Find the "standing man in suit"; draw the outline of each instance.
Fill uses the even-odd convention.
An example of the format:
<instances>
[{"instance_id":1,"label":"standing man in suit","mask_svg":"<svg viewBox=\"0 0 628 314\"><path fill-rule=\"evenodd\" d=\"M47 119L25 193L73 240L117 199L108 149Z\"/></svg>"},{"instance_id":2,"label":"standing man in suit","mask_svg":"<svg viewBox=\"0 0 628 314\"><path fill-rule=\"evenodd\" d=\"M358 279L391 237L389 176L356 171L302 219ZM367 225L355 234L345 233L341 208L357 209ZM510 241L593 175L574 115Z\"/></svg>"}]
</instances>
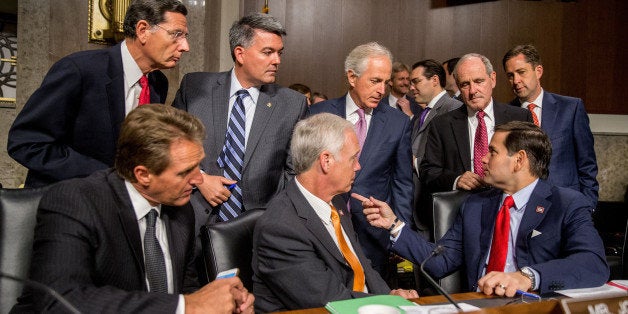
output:
<instances>
[{"instance_id":1,"label":"standing man in suit","mask_svg":"<svg viewBox=\"0 0 628 314\"><path fill-rule=\"evenodd\" d=\"M402 111L412 119L414 117L421 113L422 108L412 97L408 95L410 91L410 71L406 65L400 62L393 62L391 78L387 84L390 91L388 96L383 98L382 102L394 108L396 108Z\"/></svg>"},{"instance_id":2,"label":"standing man in suit","mask_svg":"<svg viewBox=\"0 0 628 314\"><path fill-rule=\"evenodd\" d=\"M453 77L453 73L456 66L460 58L456 57L447 60L441 64L445 68L446 78L445 90L447 91L448 95L457 100L462 101L461 94L460 90L456 84L455 78Z\"/></svg>"},{"instance_id":3,"label":"standing man in suit","mask_svg":"<svg viewBox=\"0 0 628 314\"><path fill-rule=\"evenodd\" d=\"M128 113L140 104L165 102L168 88L167 78L158 70L175 67L183 53L189 51L186 7L178 1L136 0L130 4L125 17L124 26L125 41L107 49L79 52L63 58L54 64L44 79L41 86L33 93L14 122L9 132L7 150L10 156L29 170L24 186L31 187L43 186L65 179L87 176L97 170L109 168L113 165L120 126Z\"/></svg>"},{"instance_id":4,"label":"standing man in suit","mask_svg":"<svg viewBox=\"0 0 628 314\"><path fill-rule=\"evenodd\" d=\"M188 313L216 310L221 313L253 313L253 296L248 293L238 278L217 280L195 292L198 286L194 269L194 216L189 200L192 189L203 181L199 165L204 155L202 143L206 131L200 121L187 113L168 106L152 104L140 107L130 113L121 128L114 169L98 171L88 177L68 180L53 186L43 197L39 205L30 272L30 279L45 284L61 294L81 312L138 313L174 313L183 310ZM61 304L41 292L27 289L14 311L61 312L65 310Z\"/></svg>"},{"instance_id":5,"label":"standing man in suit","mask_svg":"<svg viewBox=\"0 0 628 314\"><path fill-rule=\"evenodd\" d=\"M485 186L481 163L481 159L488 151L488 144L494 132L494 126L500 124L515 120L533 122L529 111L493 101L492 92L496 82L496 74L490 61L483 55L473 53L462 56L453 72L465 105L435 118L429 126L425 154L420 165L420 179L427 193L431 193L458 189L465 190L474 190Z\"/></svg>"},{"instance_id":6,"label":"standing man in suit","mask_svg":"<svg viewBox=\"0 0 628 314\"><path fill-rule=\"evenodd\" d=\"M430 123L434 118L443 114L449 112L462 106L461 102L449 96L444 88L446 83L445 70L436 60L428 59L416 63L412 66L411 81L410 89L414 95L415 100L419 103L423 103L428 104L413 123L413 129L411 138L412 142L413 164L415 171L413 172L414 184L414 202L415 206L414 219L419 231L423 234L427 236L431 233L432 227L432 212L431 207L426 207L420 206L421 184L420 184L418 168L425 153L425 149L427 141L427 130Z\"/></svg>"},{"instance_id":7,"label":"standing man in suit","mask_svg":"<svg viewBox=\"0 0 628 314\"><path fill-rule=\"evenodd\" d=\"M582 99L564 96L544 91L540 82L543 72L543 68L540 55L535 47L531 45L519 45L508 51L503 58L503 65L509 82L516 97L511 104L531 111L534 122L546 132L552 141L553 153L549 168L549 181L554 185L572 188L585 194L591 201L593 209L597 206L599 186L596 177L598 171L594 146L594 139L589 126L589 121Z\"/></svg>"},{"instance_id":8,"label":"standing man in suit","mask_svg":"<svg viewBox=\"0 0 628 314\"><path fill-rule=\"evenodd\" d=\"M435 243L430 243L408 228L395 225L390 233L393 240L392 250L404 257L419 263L428 258L437 246L442 247L442 252L424 265L434 277L443 277L460 268L466 269L468 291L480 291L488 295L505 295L512 298L518 290L546 293L554 290L593 287L599 286L605 283L609 275L603 244L591 218L592 207L585 195L571 189L555 186L546 181L552 150L549 138L541 129L529 122L513 121L496 127L490 145L490 152L483 157L484 180L496 188L484 192L473 194L465 201L452 226L442 239ZM372 199L359 198L365 201L365 214L370 223L381 228L390 228L396 217L385 203Z\"/></svg>"},{"instance_id":9,"label":"standing man in suit","mask_svg":"<svg viewBox=\"0 0 628 314\"><path fill-rule=\"evenodd\" d=\"M315 104L310 107L310 114L326 112L340 116L354 124L361 148L359 161L362 166L357 172L352 192L373 196L393 204L397 214L404 222L412 223L412 195L413 191L412 172L412 156L410 143L411 125L407 115L381 102L387 81L391 77L392 57L390 50L374 42L355 47L345 59L345 71L349 85L349 92L342 97ZM367 257L371 260L375 269L387 280L392 276L389 265L388 236L386 232L370 226L361 214L363 205L345 193L344 197L351 211L353 224Z\"/></svg>"},{"instance_id":10,"label":"standing man in suit","mask_svg":"<svg viewBox=\"0 0 628 314\"><path fill-rule=\"evenodd\" d=\"M254 290L257 298L257 311L271 312L324 306L329 301L363 297L372 294L394 294L409 298L418 297L417 291L395 290L391 291L381 277L372 267L362 250L346 209L346 201L338 195L349 192L356 173L360 168L358 157L360 149L356 134L351 123L333 114L321 113L310 117L298 123L295 129L291 145L292 156L296 177L268 204L268 208L255 225L253 245Z\"/></svg>"},{"instance_id":11,"label":"standing man in suit","mask_svg":"<svg viewBox=\"0 0 628 314\"><path fill-rule=\"evenodd\" d=\"M173 105L197 116L207 128L207 138L204 145L207 156L202 163L204 181L193 194L191 201L196 213L197 231L202 224L230 220L247 209L264 208L273 195L282 190L286 182L293 174L289 151L290 138L294 125L306 114L307 102L303 95L293 90L274 84L284 48L282 38L286 33L279 21L269 14L256 13L243 17L232 25L229 35L231 52L235 64L231 71L216 73L197 72L184 75Z\"/></svg>"}]
</instances>

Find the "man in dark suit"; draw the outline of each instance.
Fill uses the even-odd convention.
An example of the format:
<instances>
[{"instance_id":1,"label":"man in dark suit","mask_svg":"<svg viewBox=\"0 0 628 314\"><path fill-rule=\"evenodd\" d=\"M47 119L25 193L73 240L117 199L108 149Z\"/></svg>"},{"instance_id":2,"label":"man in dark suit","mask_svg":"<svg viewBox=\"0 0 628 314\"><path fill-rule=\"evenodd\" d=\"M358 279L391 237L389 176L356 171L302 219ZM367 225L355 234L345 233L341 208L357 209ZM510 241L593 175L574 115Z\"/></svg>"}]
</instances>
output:
<instances>
[{"instance_id":1,"label":"man in dark suit","mask_svg":"<svg viewBox=\"0 0 628 314\"><path fill-rule=\"evenodd\" d=\"M425 154L419 167L420 171L419 177L428 194L436 192L459 189L466 190L474 190L485 186L480 159L487 150L495 125L515 120L532 122L531 115L528 111L501 103L494 102L492 98L492 91L496 83L496 75L490 62L487 57L477 54L467 54L461 58L454 71L454 75L465 105L435 118L429 126ZM475 154L475 149L480 149L481 153ZM480 132L483 123L485 128ZM484 115L480 121L479 115ZM482 132L484 136L480 139Z\"/></svg>"},{"instance_id":2,"label":"man in dark suit","mask_svg":"<svg viewBox=\"0 0 628 314\"><path fill-rule=\"evenodd\" d=\"M9 132L7 150L10 156L28 169L25 186L30 187L44 186L65 179L87 176L97 170L109 168L113 165L119 129L126 114L139 105L141 92L146 91L145 103L164 103L167 95L168 83L165 75L158 70L175 67L183 53L189 50L187 36L186 7L178 1L136 0L129 6L124 23L125 41L108 49L78 52L63 58L54 64L38 89L33 93L14 122ZM140 84L147 76L148 86L143 89Z\"/></svg>"},{"instance_id":3,"label":"man in dark suit","mask_svg":"<svg viewBox=\"0 0 628 314\"><path fill-rule=\"evenodd\" d=\"M296 177L269 203L266 211L256 224L254 233L253 248L254 289L257 300L257 311L271 312L324 306L329 301L363 297L372 294L394 294L410 298L419 296L412 290L390 290L378 273L372 269L360 246L346 209L346 201L338 195L350 190L356 173L361 168L357 157L360 150L358 140L352 124L344 119L328 113L322 113L310 117L297 123L291 145L292 156Z\"/></svg>"},{"instance_id":4,"label":"man in dark suit","mask_svg":"<svg viewBox=\"0 0 628 314\"><path fill-rule=\"evenodd\" d=\"M414 219L417 226L420 231L427 236L431 233L432 227L432 212L431 207L420 206L421 184L420 184L418 167L425 153L427 140L428 127L431 121L436 117L463 106L461 102L448 96L446 90L444 89L446 80L444 68L435 60L430 59L416 62L412 67L411 80L411 90L417 102L428 104L422 113L413 120L413 129L411 138L412 142L413 164L415 172L413 172L414 186L414 206L415 212Z\"/></svg>"},{"instance_id":5,"label":"man in dark suit","mask_svg":"<svg viewBox=\"0 0 628 314\"><path fill-rule=\"evenodd\" d=\"M408 95L410 91L410 71L406 65L400 62L393 62L392 67L392 72L391 77L388 83L388 88L390 91L388 95L382 98L381 102L394 108L396 108L402 111L412 119L414 116L418 116L423 108L412 97Z\"/></svg>"},{"instance_id":6,"label":"man in dark suit","mask_svg":"<svg viewBox=\"0 0 628 314\"><path fill-rule=\"evenodd\" d=\"M412 195L413 191L412 172L412 157L410 143L411 124L406 114L380 102L385 92L386 81L390 78L392 55L388 49L376 43L368 43L354 48L345 59L345 70L349 85L349 91L345 96L312 105L308 114L324 112L332 113L346 119L354 124L360 141L361 151L359 158L362 169L357 172L352 191L365 195L370 195L394 204L397 215L406 222L412 223ZM391 277L389 264L388 239L386 232L370 226L361 214L362 208L361 203L352 199L347 194L343 195L349 203L353 224L367 257L371 260L375 269L387 280Z\"/></svg>"},{"instance_id":7,"label":"man in dark suit","mask_svg":"<svg viewBox=\"0 0 628 314\"><path fill-rule=\"evenodd\" d=\"M207 128L207 139L203 145L207 156L200 167L204 172L204 183L198 186L198 191L193 194L191 202L195 210L198 228L203 224L229 220L247 209L264 208L271 197L283 188L286 182L293 174L289 156L289 144L294 125L306 114L307 102L303 95L293 90L274 84L283 49L282 37L286 33L278 20L268 14L254 13L235 22L231 28L229 37L234 67L231 71L218 73L191 73L184 76L173 105L197 116ZM242 100L245 114L239 127L244 142L236 145L241 155L238 171L234 174L229 172L236 163L222 158L233 153L229 138L236 130L227 125L236 117L237 94L240 90L247 91Z\"/></svg>"},{"instance_id":8,"label":"man in dark suit","mask_svg":"<svg viewBox=\"0 0 628 314\"><path fill-rule=\"evenodd\" d=\"M544 132L530 122L513 121L496 127L490 145L490 152L483 157L484 180L496 188L471 195L464 203L452 226L442 239L435 243L430 243L408 228L395 226L391 233L393 251L418 263L423 262L438 245L444 250L424 265L434 277L443 277L460 268L466 269L467 278L466 287L469 291L480 291L486 294L514 296L517 289L545 293L555 290L601 286L605 283L609 275L603 244L591 218L592 207L584 195L574 190L555 186L546 181L552 150L550 140ZM365 199L365 216L375 226L388 229L396 217L384 202Z\"/></svg>"},{"instance_id":9,"label":"man in dark suit","mask_svg":"<svg viewBox=\"0 0 628 314\"><path fill-rule=\"evenodd\" d=\"M238 278L227 280L217 280L195 292L198 286L194 269L194 216L189 200L192 189L203 181L199 167L204 154L202 146L205 130L200 121L187 113L168 106L153 104L140 107L129 114L121 128L114 169L98 171L88 177L68 180L55 185L43 196L38 211L29 279L45 284L58 292L82 312L139 313L173 313L177 310L184 310L188 313L217 309L220 313L253 312L253 296L248 293ZM27 289L14 310L20 313L32 305L35 312L62 312L64 307L39 291Z\"/></svg>"},{"instance_id":10,"label":"man in dark suit","mask_svg":"<svg viewBox=\"0 0 628 314\"><path fill-rule=\"evenodd\" d=\"M594 139L589 125L589 121L582 99L564 96L544 91L540 82L543 72L543 68L540 56L536 48L531 45L519 45L507 52L503 59L503 65L513 92L516 96L511 105L531 110L536 118L535 123L547 133L552 143L553 153L549 168L549 176L548 181L555 185L574 189L583 193L590 199L593 209L597 206L599 186L596 177L598 171L594 146Z\"/></svg>"}]
</instances>

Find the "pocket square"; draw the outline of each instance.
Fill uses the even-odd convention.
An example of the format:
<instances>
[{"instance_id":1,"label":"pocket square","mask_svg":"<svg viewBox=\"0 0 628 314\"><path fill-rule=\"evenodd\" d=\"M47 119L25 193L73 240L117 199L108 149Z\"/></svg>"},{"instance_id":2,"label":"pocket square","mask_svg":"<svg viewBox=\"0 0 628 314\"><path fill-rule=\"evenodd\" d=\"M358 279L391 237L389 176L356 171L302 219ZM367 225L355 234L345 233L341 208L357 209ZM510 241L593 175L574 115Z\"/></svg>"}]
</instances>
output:
<instances>
[{"instance_id":1,"label":"pocket square","mask_svg":"<svg viewBox=\"0 0 628 314\"><path fill-rule=\"evenodd\" d=\"M542 234L542 232L535 230L533 230L531 236L531 238L533 238L537 236Z\"/></svg>"}]
</instances>

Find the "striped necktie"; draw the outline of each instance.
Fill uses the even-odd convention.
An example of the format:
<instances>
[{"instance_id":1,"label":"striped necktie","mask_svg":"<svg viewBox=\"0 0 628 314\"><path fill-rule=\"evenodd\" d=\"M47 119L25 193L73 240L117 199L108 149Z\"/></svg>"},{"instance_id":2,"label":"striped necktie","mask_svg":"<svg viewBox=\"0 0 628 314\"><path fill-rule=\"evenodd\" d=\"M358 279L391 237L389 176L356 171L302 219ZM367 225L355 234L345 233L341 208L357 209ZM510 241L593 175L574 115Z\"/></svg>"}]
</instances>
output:
<instances>
[{"instance_id":1,"label":"striped necktie","mask_svg":"<svg viewBox=\"0 0 628 314\"><path fill-rule=\"evenodd\" d=\"M231 189L231 195L227 201L223 203L219 211L219 217L221 221L226 221L234 218L244 211L241 181L243 164L245 149L245 123L246 119L243 99L250 94L243 89L236 92L236 100L231 111L227 129L226 139L221 153L217 160L218 164L223 170L224 176L229 179L238 181L233 189Z\"/></svg>"}]
</instances>

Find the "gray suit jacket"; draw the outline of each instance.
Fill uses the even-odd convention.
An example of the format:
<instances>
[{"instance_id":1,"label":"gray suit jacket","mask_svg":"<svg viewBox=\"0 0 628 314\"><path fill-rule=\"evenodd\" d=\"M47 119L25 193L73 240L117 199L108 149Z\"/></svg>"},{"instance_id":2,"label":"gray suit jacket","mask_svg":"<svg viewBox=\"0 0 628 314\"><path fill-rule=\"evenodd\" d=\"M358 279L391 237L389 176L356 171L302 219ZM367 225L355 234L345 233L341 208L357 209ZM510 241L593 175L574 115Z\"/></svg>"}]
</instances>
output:
<instances>
[{"instance_id":1,"label":"gray suit jacket","mask_svg":"<svg viewBox=\"0 0 628 314\"><path fill-rule=\"evenodd\" d=\"M285 186L285 181L293 175L289 148L292 131L295 125L306 114L307 106L305 97L298 92L273 84L261 85L257 105L245 152L241 184L245 209L265 208L268 201ZM223 172L216 162L224 144L228 121L228 106L231 72L212 73L200 72L188 74L184 76L174 101L173 106L184 110L198 117L206 127L207 136L204 143L206 157L202 162L201 167L207 174L223 176ZM213 209L198 191L193 194L191 201L196 214L197 233L202 224L206 223Z\"/></svg>"},{"instance_id":2,"label":"gray suit jacket","mask_svg":"<svg viewBox=\"0 0 628 314\"><path fill-rule=\"evenodd\" d=\"M412 149L413 154L417 159L416 165L420 165L422 159L424 154L427 141L427 131L429 124L435 117L458 108L462 105L462 102L448 96L448 94L444 94L435 104L425 119L423 125L419 128L420 117L416 118L413 124L413 128L411 137Z\"/></svg>"},{"instance_id":3,"label":"gray suit jacket","mask_svg":"<svg viewBox=\"0 0 628 314\"><path fill-rule=\"evenodd\" d=\"M269 203L266 211L256 224L253 243L253 292L256 298L256 311L269 312L317 307L321 307L330 301L368 296L368 294L352 291L353 279L353 271L343 258L342 254L320 219L298 188L295 182L291 180L286 188ZM340 216L341 224L351 243L364 269L367 287L371 294L387 294L391 291L379 274L371 267L371 263L365 256L359 243L346 209L346 202L337 195L332 201L335 207L345 214Z\"/></svg>"}]
</instances>

